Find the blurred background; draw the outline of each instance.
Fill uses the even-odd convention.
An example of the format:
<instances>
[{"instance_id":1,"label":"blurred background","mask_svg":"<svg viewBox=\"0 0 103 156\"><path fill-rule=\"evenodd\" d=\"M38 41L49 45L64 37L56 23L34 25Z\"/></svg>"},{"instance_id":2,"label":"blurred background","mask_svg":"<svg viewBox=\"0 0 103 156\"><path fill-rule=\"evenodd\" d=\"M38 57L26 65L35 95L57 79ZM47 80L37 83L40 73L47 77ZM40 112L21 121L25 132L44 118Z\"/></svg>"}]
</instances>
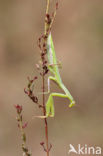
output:
<instances>
[{"instance_id":1,"label":"blurred background","mask_svg":"<svg viewBox=\"0 0 103 156\"><path fill-rule=\"evenodd\" d=\"M62 68L60 73L64 83L70 91L76 102L76 106L72 108L68 108L69 101L67 99L55 98L55 118L48 118L49 132L49 141L53 146L50 156L68 156L69 145L71 142L76 148L78 144L92 146L99 146L103 147L103 0L64 0L59 2L59 7L52 31L56 53L58 60L62 62ZM25 130L27 135L27 143L33 154L33 155L46 156L46 154L40 145L40 141L45 141L44 132L44 122L39 119L31 119L35 115L41 115L41 113L37 106L25 95L23 90L27 85L27 77L28 75L32 77L38 75L35 65L40 58L39 54L39 50L37 46L37 40L44 30L44 14L46 5L45 0L0 0L0 83L1 81L0 88L0 156L22 156L20 132L17 126L16 117L16 111L13 104L23 104L23 116L24 121L28 121L28 126ZM35 93L41 92L41 79L37 79L35 86ZM56 85L52 83L52 91L61 92ZM56 1L51 0L51 9L54 6Z\"/></svg>"}]
</instances>

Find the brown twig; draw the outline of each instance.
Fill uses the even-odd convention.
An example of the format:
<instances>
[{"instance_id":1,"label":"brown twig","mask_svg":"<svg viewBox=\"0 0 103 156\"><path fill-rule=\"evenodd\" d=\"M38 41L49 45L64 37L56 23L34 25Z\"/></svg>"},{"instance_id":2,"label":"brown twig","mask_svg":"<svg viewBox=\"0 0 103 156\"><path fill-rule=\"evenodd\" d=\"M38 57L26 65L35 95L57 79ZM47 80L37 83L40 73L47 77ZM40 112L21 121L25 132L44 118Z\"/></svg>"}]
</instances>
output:
<instances>
[{"instance_id":1,"label":"brown twig","mask_svg":"<svg viewBox=\"0 0 103 156\"><path fill-rule=\"evenodd\" d=\"M47 74L48 70L46 64L47 62L45 58L45 54L47 53L47 39L51 30L52 25L56 15L56 11L58 8L58 3L56 3L56 8L52 15L49 14L49 8L50 0L46 0L46 9L45 20L44 33L39 39L38 45L40 49L41 53L42 67L42 84L43 100L43 115L46 116L45 101L45 93L44 95L45 91L45 74ZM44 150L47 154L47 156L49 156L49 153L52 147L51 143L49 148L49 144L48 131L48 125L47 118L44 118L45 128L45 135L46 143L46 147L45 149L44 142L41 143L42 147L43 145ZM42 44L41 41L41 40L43 40Z\"/></svg>"},{"instance_id":2,"label":"brown twig","mask_svg":"<svg viewBox=\"0 0 103 156\"><path fill-rule=\"evenodd\" d=\"M45 122L45 139L46 139L46 153L47 153L47 156L49 156L49 145L48 142L49 142L49 139L48 139L48 123L46 118L44 119L44 122ZM43 115L45 116L46 115L46 110L45 110L45 94L44 93L45 92L45 76L44 73L45 72L43 68L42 84L43 84L43 88L42 89L43 89ZM47 0L47 4L46 4L46 15L48 14L48 11L49 11L49 3L51 2L49 0ZM45 30L44 30L44 36L46 36L47 33L47 24L45 20ZM43 61L43 66L44 66L44 61ZM47 17L45 16L45 18ZM46 46L46 43L45 43ZM46 20L46 19L45 19ZM45 41L46 42L46 41Z\"/></svg>"},{"instance_id":3,"label":"brown twig","mask_svg":"<svg viewBox=\"0 0 103 156\"><path fill-rule=\"evenodd\" d=\"M17 117L16 117L18 124L18 128L20 129L21 133L22 142L22 146L23 156L31 156L31 153L29 151L27 146L26 145L26 135L24 131L24 130L27 126L28 123L27 122L23 124L22 110L22 106L18 105L15 105L15 106L17 113Z\"/></svg>"}]
</instances>

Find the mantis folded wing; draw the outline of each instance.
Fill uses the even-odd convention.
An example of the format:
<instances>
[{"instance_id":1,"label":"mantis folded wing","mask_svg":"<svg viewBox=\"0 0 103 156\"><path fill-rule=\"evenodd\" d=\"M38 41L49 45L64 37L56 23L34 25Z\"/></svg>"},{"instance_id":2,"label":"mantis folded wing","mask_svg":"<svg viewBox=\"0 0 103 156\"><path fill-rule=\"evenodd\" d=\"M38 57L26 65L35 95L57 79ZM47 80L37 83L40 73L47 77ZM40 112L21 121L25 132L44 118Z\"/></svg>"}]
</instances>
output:
<instances>
[{"instance_id":1,"label":"mantis folded wing","mask_svg":"<svg viewBox=\"0 0 103 156\"><path fill-rule=\"evenodd\" d=\"M64 94L58 93L50 93L49 97L46 104L46 116L38 116L41 118L45 118L49 116L52 117L54 117L54 106L53 97L56 96L64 98L68 98L70 101L69 107L71 107L75 105L75 102L72 96L68 90L63 83L61 79L59 71L57 62L56 57L56 56L55 52L52 38L51 33L50 33L47 40L47 48L48 64L49 62L48 68L51 73L52 75L53 73L53 76L49 76L48 79L48 94L50 91L50 80L51 80L57 84L64 92Z\"/></svg>"}]
</instances>

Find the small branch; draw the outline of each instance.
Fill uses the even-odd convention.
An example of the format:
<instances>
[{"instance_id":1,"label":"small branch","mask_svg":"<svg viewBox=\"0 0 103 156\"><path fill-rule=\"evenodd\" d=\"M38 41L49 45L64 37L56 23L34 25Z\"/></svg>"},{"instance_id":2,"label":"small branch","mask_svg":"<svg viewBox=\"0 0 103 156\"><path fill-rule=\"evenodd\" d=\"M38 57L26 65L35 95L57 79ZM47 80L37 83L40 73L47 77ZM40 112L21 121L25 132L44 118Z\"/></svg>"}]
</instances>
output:
<instances>
[{"instance_id":1,"label":"small branch","mask_svg":"<svg viewBox=\"0 0 103 156\"><path fill-rule=\"evenodd\" d=\"M26 146L26 135L24 131L24 130L27 126L27 123L26 123L23 124L23 123L22 119L23 121L22 112L22 106L18 105L15 105L15 107L17 111L17 117L16 117L18 124L18 128L20 128L22 141L22 146L23 156L31 156L31 154Z\"/></svg>"},{"instance_id":2,"label":"small branch","mask_svg":"<svg viewBox=\"0 0 103 156\"><path fill-rule=\"evenodd\" d=\"M46 15L48 14L49 10L49 8L50 0L45 0L47 1L46 4ZM45 22L44 35L45 34L46 36L47 28L47 23ZM46 16L45 17L45 21L46 21Z\"/></svg>"},{"instance_id":3,"label":"small branch","mask_svg":"<svg viewBox=\"0 0 103 156\"><path fill-rule=\"evenodd\" d=\"M42 80L43 89L42 87L43 95L43 115L45 116L46 115L45 104L45 93L44 95L45 89L45 73L44 75L45 71L44 68L43 69L43 73ZM49 148L48 139L49 141L48 136L48 125L46 117L44 120L45 124L45 132L46 146L46 150L47 156L49 156ZM46 16L45 17L45 25L44 32L44 36L46 36L47 32L47 25L46 20ZM49 5L50 1L48 0L47 0L46 9L46 15L48 14L49 9ZM45 57L42 61L43 62L43 68L44 66L45 64ZM46 37L44 45L45 44L46 45L47 38Z\"/></svg>"}]
</instances>

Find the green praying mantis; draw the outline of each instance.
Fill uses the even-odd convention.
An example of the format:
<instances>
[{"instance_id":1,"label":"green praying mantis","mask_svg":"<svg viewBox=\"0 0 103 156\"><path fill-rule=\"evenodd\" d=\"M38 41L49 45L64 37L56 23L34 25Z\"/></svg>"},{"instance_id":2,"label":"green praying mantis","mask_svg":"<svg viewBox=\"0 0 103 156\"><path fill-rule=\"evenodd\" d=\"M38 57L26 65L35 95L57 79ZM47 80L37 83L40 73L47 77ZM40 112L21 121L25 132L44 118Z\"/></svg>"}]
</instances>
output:
<instances>
[{"instance_id":1,"label":"green praying mantis","mask_svg":"<svg viewBox=\"0 0 103 156\"><path fill-rule=\"evenodd\" d=\"M55 96L63 98L68 98L70 101L69 107L71 107L75 105L75 102L72 96L69 91L65 86L62 81L61 77L60 76L58 65L55 52L52 38L51 33L49 33L47 41L47 49L48 65L49 63L48 68L50 72L53 76L49 76L48 79L48 92L46 92L51 94L49 96L49 97L46 103L46 115L44 116L38 116L41 118L54 117L54 104L53 97ZM57 92L50 93L50 86L50 80L51 80L56 83L59 87L60 88L64 91L64 95L63 93L55 93Z\"/></svg>"}]
</instances>

